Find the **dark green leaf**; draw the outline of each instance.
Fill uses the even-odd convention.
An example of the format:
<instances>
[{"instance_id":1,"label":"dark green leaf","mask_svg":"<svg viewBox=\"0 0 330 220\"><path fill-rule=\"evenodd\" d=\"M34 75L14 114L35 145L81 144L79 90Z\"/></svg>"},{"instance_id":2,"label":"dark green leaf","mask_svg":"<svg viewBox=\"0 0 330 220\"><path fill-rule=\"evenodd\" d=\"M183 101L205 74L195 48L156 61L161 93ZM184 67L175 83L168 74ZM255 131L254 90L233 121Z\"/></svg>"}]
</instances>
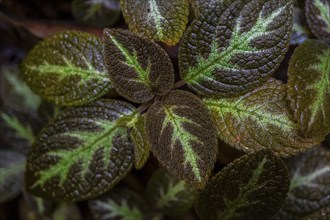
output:
<instances>
[{"instance_id":1,"label":"dark green leaf","mask_svg":"<svg viewBox=\"0 0 330 220\"><path fill-rule=\"evenodd\" d=\"M20 218L23 220L40 220L51 215L55 208L56 204L52 201L46 200L39 197L36 197L31 195L24 191L23 192L23 196L20 202Z\"/></svg>"},{"instance_id":2,"label":"dark green leaf","mask_svg":"<svg viewBox=\"0 0 330 220\"><path fill-rule=\"evenodd\" d=\"M133 102L142 103L149 101L156 95L164 95L171 89L174 81L174 71L171 61L165 51L157 44L138 35L134 34L127 30L119 29L104 29L105 53L105 61L108 72L113 85L118 93Z\"/></svg>"},{"instance_id":3,"label":"dark green leaf","mask_svg":"<svg viewBox=\"0 0 330 220\"><path fill-rule=\"evenodd\" d=\"M37 45L29 52L22 64L21 72L27 83L32 89L35 92L47 101L52 102L58 105L68 106L81 105L87 103L96 99L107 93L111 88L110 80L104 69L104 65L102 49L102 41L95 36L87 33L72 31L68 31L58 33L48 38Z\"/></svg>"},{"instance_id":4,"label":"dark green leaf","mask_svg":"<svg viewBox=\"0 0 330 220\"><path fill-rule=\"evenodd\" d=\"M74 17L79 21L83 23L88 24L99 27L103 27L110 26L116 23L120 17L120 0L74 0L72 3L72 12Z\"/></svg>"},{"instance_id":5,"label":"dark green leaf","mask_svg":"<svg viewBox=\"0 0 330 220\"><path fill-rule=\"evenodd\" d=\"M199 17L197 16L205 14L207 13L215 7L223 2L225 0L189 0L194 10L196 17Z\"/></svg>"},{"instance_id":6,"label":"dark green leaf","mask_svg":"<svg viewBox=\"0 0 330 220\"><path fill-rule=\"evenodd\" d=\"M160 41L172 46L178 43L185 29L188 22L189 7L188 0L146 0L142 1L130 0L121 0L121 4L124 18L129 27L131 31L142 34L148 38L156 41Z\"/></svg>"},{"instance_id":7,"label":"dark green leaf","mask_svg":"<svg viewBox=\"0 0 330 220\"><path fill-rule=\"evenodd\" d=\"M132 191L128 189L122 188L116 188L106 195L98 199L89 201L89 206L93 215L96 220L137 220L141 220L145 219L144 217L146 206L145 202L143 200L139 195Z\"/></svg>"},{"instance_id":8,"label":"dark green leaf","mask_svg":"<svg viewBox=\"0 0 330 220\"><path fill-rule=\"evenodd\" d=\"M307 21L311 30L315 36L316 36L320 39L325 41L330 44L330 0L306 0L305 7L306 5L306 13Z\"/></svg>"},{"instance_id":9,"label":"dark green leaf","mask_svg":"<svg viewBox=\"0 0 330 220\"><path fill-rule=\"evenodd\" d=\"M176 216L181 214L185 212L192 207L195 200L197 194L197 190L189 186L183 181L177 179L168 173L164 170L160 169L154 173L148 183L146 191L147 197L150 204L154 207L159 210L163 213L170 216Z\"/></svg>"},{"instance_id":10,"label":"dark green leaf","mask_svg":"<svg viewBox=\"0 0 330 220\"><path fill-rule=\"evenodd\" d=\"M304 11L304 9L300 6L302 1L300 0L295 0L294 8L293 13L293 25L290 42L291 45L298 45L302 43L307 39L312 38L312 34L308 27Z\"/></svg>"},{"instance_id":11,"label":"dark green leaf","mask_svg":"<svg viewBox=\"0 0 330 220\"><path fill-rule=\"evenodd\" d=\"M288 47L292 23L292 0L224 0L223 4L217 5L213 10L198 17L191 25L186 32L180 45L179 60L181 78L188 83L189 87L195 91L208 96L225 97L236 96L250 91L259 86L267 80L280 64Z\"/></svg>"},{"instance_id":12,"label":"dark green leaf","mask_svg":"<svg viewBox=\"0 0 330 220\"><path fill-rule=\"evenodd\" d=\"M2 203L12 199L20 193L22 189L23 185L23 173L25 169L25 157L21 154L14 151L0 149L0 203Z\"/></svg>"},{"instance_id":13,"label":"dark green leaf","mask_svg":"<svg viewBox=\"0 0 330 220\"><path fill-rule=\"evenodd\" d=\"M320 41L310 40L297 47L290 61L288 73L288 95L295 118L297 121L302 133L306 137L313 137L323 141L325 137L330 131L330 46Z\"/></svg>"},{"instance_id":14,"label":"dark green leaf","mask_svg":"<svg viewBox=\"0 0 330 220\"><path fill-rule=\"evenodd\" d=\"M150 108L147 113L146 120L146 131L152 146L152 151L164 167L172 174L179 179L184 181L199 188L203 188L211 173L217 154L217 143L215 129L209 111L203 104L200 99L191 93L177 90L169 93L160 100L155 102Z\"/></svg>"},{"instance_id":15,"label":"dark green leaf","mask_svg":"<svg viewBox=\"0 0 330 220\"><path fill-rule=\"evenodd\" d=\"M287 162L291 179L290 191L289 192L288 197L281 210L278 214L276 219L288 219L297 220L320 209L330 206L330 152L319 147L302 155L296 156Z\"/></svg>"},{"instance_id":16,"label":"dark green leaf","mask_svg":"<svg viewBox=\"0 0 330 220\"><path fill-rule=\"evenodd\" d=\"M101 100L85 106L76 108L69 108L62 113L40 133L28 156L26 178L26 185L28 190L32 193L38 196L59 200L82 200L98 196L111 188L123 178L129 171L133 164L133 144L129 141L127 128L121 127L116 124L117 120L123 116L132 114L134 107L127 103L113 100Z\"/></svg>"},{"instance_id":17,"label":"dark green leaf","mask_svg":"<svg viewBox=\"0 0 330 220\"><path fill-rule=\"evenodd\" d=\"M304 217L303 220L328 220L330 215L330 206L328 206L326 207L321 209L309 215Z\"/></svg>"},{"instance_id":18,"label":"dark green leaf","mask_svg":"<svg viewBox=\"0 0 330 220\"><path fill-rule=\"evenodd\" d=\"M293 155L312 147L318 143L313 140L302 138L299 134L298 128L289 111L289 105L286 99L286 85L279 81L271 78L267 83L243 96L235 98L224 98L220 99L210 98L205 98L203 103L210 109L217 126L219 138L230 145L245 152L254 152L266 148L270 148L278 155L284 156Z\"/></svg>"},{"instance_id":19,"label":"dark green leaf","mask_svg":"<svg viewBox=\"0 0 330 220\"><path fill-rule=\"evenodd\" d=\"M263 150L259 152L243 156L227 166L212 179L201 193L197 201L196 208L197 213L201 220L213 220L242 219L246 220L253 219L270 219L277 211L286 199L289 188L289 179L287 170L283 161L275 156L268 150Z\"/></svg>"}]
</instances>

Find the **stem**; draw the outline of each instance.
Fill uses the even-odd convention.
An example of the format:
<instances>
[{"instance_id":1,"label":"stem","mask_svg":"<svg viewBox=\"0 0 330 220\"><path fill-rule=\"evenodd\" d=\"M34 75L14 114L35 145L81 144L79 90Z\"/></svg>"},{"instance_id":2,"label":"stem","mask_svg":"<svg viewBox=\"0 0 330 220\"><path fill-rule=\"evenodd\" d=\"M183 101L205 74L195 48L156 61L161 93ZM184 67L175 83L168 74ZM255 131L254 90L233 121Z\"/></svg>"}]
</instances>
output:
<instances>
[{"instance_id":1,"label":"stem","mask_svg":"<svg viewBox=\"0 0 330 220\"><path fill-rule=\"evenodd\" d=\"M173 85L172 90L177 89L185 85L187 83L185 81L181 80L177 82Z\"/></svg>"},{"instance_id":2,"label":"stem","mask_svg":"<svg viewBox=\"0 0 330 220\"><path fill-rule=\"evenodd\" d=\"M137 109L137 111L141 114L144 112L150 107L154 100L153 99L149 101L140 105Z\"/></svg>"}]
</instances>

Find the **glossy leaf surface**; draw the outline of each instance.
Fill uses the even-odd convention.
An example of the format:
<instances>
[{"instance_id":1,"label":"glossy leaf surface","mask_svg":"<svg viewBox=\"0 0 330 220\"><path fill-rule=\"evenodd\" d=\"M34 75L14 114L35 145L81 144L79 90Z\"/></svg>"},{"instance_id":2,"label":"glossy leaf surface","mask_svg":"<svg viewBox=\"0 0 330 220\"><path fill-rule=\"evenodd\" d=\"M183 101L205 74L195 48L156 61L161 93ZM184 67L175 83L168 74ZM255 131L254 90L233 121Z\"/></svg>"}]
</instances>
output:
<instances>
[{"instance_id":1,"label":"glossy leaf surface","mask_svg":"<svg viewBox=\"0 0 330 220\"><path fill-rule=\"evenodd\" d=\"M89 201L89 206L93 215L95 219L100 220L115 220L119 219L124 220L141 220L146 219L144 215L145 213L146 205L142 198L137 194L129 189L123 188L117 188L98 199Z\"/></svg>"},{"instance_id":2,"label":"glossy leaf surface","mask_svg":"<svg viewBox=\"0 0 330 220\"><path fill-rule=\"evenodd\" d=\"M305 6L306 8L306 15L309 26L314 35L315 35L320 39L325 41L330 44L330 0L306 0Z\"/></svg>"},{"instance_id":3,"label":"glossy leaf surface","mask_svg":"<svg viewBox=\"0 0 330 220\"><path fill-rule=\"evenodd\" d=\"M252 90L267 81L267 80L279 65L283 58L288 46L292 24L292 0L261 0L226 0L221 4L217 5L214 9L197 18L191 25L186 32L180 45L179 58L179 62L181 78L188 84L190 88L206 96L227 97L240 95Z\"/></svg>"},{"instance_id":4,"label":"glossy leaf surface","mask_svg":"<svg viewBox=\"0 0 330 220\"><path fill-rule=\"evenodd\" d=\"M224 98L220 99L210 98L206 98L203 100L205 104L210 110L216 123L219 138L231 146L246 152L254 152L266 148L270 148L278 155L284 156L293 155L312 147L318 143L313 140L302 138L299 134L298 128L289 110L289 104L286 99L286 85L279 81L271 78L266 84L240 97L234 98Z\"/></svg>"},{"instance_id":5,"label":"glossy leaf surface","mask_svg":"<svg viewBox=\"0 0 330 220\"><path fill-rule=\"evenodd\" d=\"M28 156L26 178L27 189L32 193L38 196L59 200L82 200L98 196L111 188L123 178L129 171L133 164L133 144L129 141L127 128L121 127L116 124L117 120L126 115L130 115L134 111L134 107L127 103L119 101L109 100L101 100L82 107L76 108L69 108L62 113L40 133Z\"/></svg>"},{"instance_id":6,"label":"glossy leaf surface","mask_svg":"<svg viewBox=\"0 0 330 220\"><path fill-rule=\"evenodd\" d=\"M281 206L285 200L289 189L289 179L287 170L283 161L275 156L268 150L263 150L259 152L245 155L231 163L218 173L207 185L200 195L197 201L196 208L197 213L201 220L206 220L210 219L214 220L241 219L270 219L277 211Z\"/></svg>"},{"instance_id":7,"label":"glossy leaf surface","mask_svg":"<svg viewBox=\"0 0 330 220\"><path fill-rule=\"evenodd\" d=\"M156 95L164 95L171 89L174 81L174 71L171 61L165 51L157 44L149 40L138 35L134 34L127 30L117 29L105 29L104 33L105 49L105 59L107 70L113 85L118 93L133 102L142 103L149 101Z\"/></svg>"},{"instance_id":8,"label":"glossy leaf surface","mask_svg":"<svg viewBox=\"0 0 330 220\"><path fill-rule=\"evenodd\" d=\"M276 219L283 219L283 218L295 220L302 219L302 218L330 205L330 152L319 147L304 154L300 155L288 160L287 166L288 165L291 181L290 190L288 194L288 197L282 208L278 214Z\"/></svg>"},{"instance_id":9,"label":"glossy leaf surface","mask_svg":"<svg viewBox=\"0 0 330 220\"><path fill-rule=\"evenodd\" d=\"M152 152L158 159L163 166L173 175L179 179L199 188L203 188L210 175L216 159L217 151L217 143L215 129L209 112L198 97L188 92L176 90L169 93L161 100L154 103L148 110L146 118L146 131L152 146Z\"/></svg>"},{"instance_id":10,"label":"glossy leaf surface","mask_svg":"<svg viewBox=\"0 0 330 220\"><path fill-rule=\"evenodd\" d=\"M68 31L58 33L46 39L34 47L27 55L22 64L21 71L26 82L32 89L37 94L47 101L55 103L56 105L69 106L73 106L85 104L98 98L107 93L111 88L110 80L104 69L104 65L102 49L102 41L95 36L87 33L72 31Z\"/></svg>"},{"instance_id":11,"label":"glossy leaf surface","mask_svg":"<svg viewBox=\"0 0 330 220\"><path fill-rule=\"evenodd\" d=\"M0 152L0 203L6 202L12 199L20 193L22 189L23 185L23 173L25 169L25 157L21 154L14 151L7 150L1 149Z\"/></svg>"},{"instance_id":12,"label":"glossy leaf surface","mask_svg":"<svg viewBox=\"0 0 330 220\"><path fill-rule=\"evenodd\" d=\"M309 137L316 137L321 141L323 141L325 137L330 131L330 46L320 41L310 40L297 47L290 61L288 73L288 95L295 118L298 122L302 135Z\"/></svg>"},{"instance_id":13,"label":"glossy leaf surface","mask_svg":"<svg viewBox=\"0 0 330 220\"><path fill-rule=\"evenodd\" d=\"M160 169L154 173L148 183L146 191L147 196L149 203L153 205L156 209L167 215L172 216L176 216L181 214L185 212L192 207L193 204L197 195L197 190L189 186L183 181L177 179L164 170Z\"/></svg>"},{"instance_id":14,"label":"glossy leaf surface","mask_svg":"<svg viewBox=\"0 0 330 220\"><path fill-rule=\"evenodd\" d=\"M131 0L121 0L121 4L124 18L129 27L132 32L139 33L145 36L150 39L154 39L156 41L160 41L172 46L178 43L184 32L188 21L189 7L188 0L145 0L141 1Z\"/></svg>"}]
</instances>

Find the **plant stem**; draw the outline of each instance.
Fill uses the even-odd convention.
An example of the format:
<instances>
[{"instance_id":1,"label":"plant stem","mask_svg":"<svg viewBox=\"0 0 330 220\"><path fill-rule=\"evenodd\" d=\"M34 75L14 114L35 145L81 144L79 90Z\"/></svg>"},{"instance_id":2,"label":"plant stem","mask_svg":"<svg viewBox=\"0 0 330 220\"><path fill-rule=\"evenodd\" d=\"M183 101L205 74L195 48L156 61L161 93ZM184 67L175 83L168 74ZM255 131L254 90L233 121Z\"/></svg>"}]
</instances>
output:
<instances>
[{"instance_id":1,"label":"plant stem","mask_svg":"<svg viewBox=\"0 0 330 220\"><path fill-rule=\"evenodd\" d=\"M147 110L151 105L154 101L153 99L149 101L140 105L137 109L137 111L141 114Z\"/></svg>"},{"instance_id":2,"label":"plant stem","mask_svg":"<svg viewBox=\"0 0 330 220\"><path fill-rule=\"evenodd\" d=\"M177 89L185 85L187 83L185 81L181 80L177 82L173 85L172 90Z\"/></svg>"}]
</instances>

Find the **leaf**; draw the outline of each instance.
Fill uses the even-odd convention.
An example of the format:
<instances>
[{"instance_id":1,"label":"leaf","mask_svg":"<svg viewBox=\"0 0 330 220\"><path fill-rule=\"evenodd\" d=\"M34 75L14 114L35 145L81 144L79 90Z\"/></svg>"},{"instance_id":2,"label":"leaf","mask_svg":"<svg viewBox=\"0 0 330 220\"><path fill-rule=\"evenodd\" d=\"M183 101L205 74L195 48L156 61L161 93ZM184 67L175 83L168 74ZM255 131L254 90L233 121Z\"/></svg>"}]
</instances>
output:
<instances>
[{"instance_id":1,"label":"leaf","mask_svg":"<svg viewBox=\"0 0 330 220\"><path fill-rule=\"evenodd\" d=\"M277 68L282 60L288 48L289 41L292 24L292 0L224 0L222 4L217 5L213 10L197 18L187 30L180 45L179 58L180 76L189 86L193 90L206 96L227 97L237 96L249 92L268 80Z\"/></svg>"},{"instance_id":2,"label":"leaf","mask_svg":"<svg viewBox=\"0 0 330 220\"><path fill-rule=\"evenodd\" d=\"M73 203L69 203L61 202L63 203L59 203L57 207L52 214L52 220L81 220L82 218L80 211L77 205Z\"/></svg>"},{"instance_id":3,"label":"leaf","mask_svg":"<svg viewBox=\"0 0 330 220\"><path fill-rule=\"evenodd\" d=\"M88 24L99 27L103 27L110 26L116 23L119 19L121 14L120 5L120 0L74 0L72 3L72 12L75 19L83 23Z\"/></svg>"},{"instance_id":4,"label":"leaf","mask_svg":"<svg viewBox=\"0 0 330 220\"><path fill-rule=\"evenodd\" d=\"M142 198L137 194L129 189L123 188L116 188L108 193L108 194L100 198L93 200L89 201L88 204L93 215L95 219L100 220L113 220L117 219L126 220L141 220L145 219L144 216L146 205Z\"/></svg>"},{"instance_id":5,"label":"leaf","mask_svg":"<svg viewBox=\"0 0 330 220\"><path fill-rule=\"evenodd\" d=\"M156 95L164 95L171 89L174 81L174 71L171 61L165 51L160 46L153 42L123 29L104 29L105 55L105 63L112 83L118 93L133 102L142 103L149 101Z\"/></svg>"},{"instance_id":6,"label":"leaf","mask_svg":"<svg viewBox=\"0 0 330 220\"><path fill-rule=\"evenodd\" d=\"M288 75L288 96L291 106L293 112L303 136L318 138L320 142L324 140L325 136L330 132L330 46L320 41L313 40L309 40L299 46L294 52L289 64Z\"/></svg>"},{"instance_id":7,"label":"leaf","mask_svg":"<svg viewBox=\"0 0 330 220\"><path fill-rule=\"evenodd\" d=\"M316 37L320 39L325 41L330 44L330 1L328 0L306 0L305 4L307 21L312 32Z\"/></svg>"},{"instance_id":8,"label":"leaf","mask_svg":"<svg viewBox=\"0 0 330 220\"><path fill-rule=\"evenodd\" d=\"M293 19L293 24L290 42L291 45L298 45L302 43L307 39L308 39L312 38L312 34L308 26L305 15L304 11L300 5L301 4L305 3L298 0L295 0L294 2Z\"/></svg>"},{"instance_id":9,"label":"leaf","mask_svg":"<svg viewBox=\"0 0 330 220\"><path fill-rule=\"evenodd\" d=\"M286 99L286 85L279 81L271 78L266 84L240 97L216 99L214 98L204 98L204 103L210 110L216 123L219 138L231 146L239 150L246 152L254 152L266 148L270 148L276 155L285 156L293 155L306 150L318 144L315 140L302 138L299 134L298 128L291 115L289 109L289 105Z\"/></svg>"},{"instance_id":10,"label":"leaf","mask_svg":"<svg viewBox=\"0 0 330 220\"><path fill-rule=\"evenodd\" d=\"M327 219L330 215L330 206L328 206L326 207L321 209L303 218L303 220L327 220Z\"/></svg>"},{"instance_id":11,"label":"leaf","mask_svg":"<svg viewBox=\"0 0 330 220\"><path fill-rule=\"evenodd\" d=\"M288 197L282 208L275 219L284 219L282 218L297 220L316 211L326 207L330 205L330 152L318 147L304 154L302 154L291 159L287 163L291 179L290 190L288 194Z\"/></svg>"},{"instance_id":12,"label":"leaf","mask_svg":"<svg viewBox=\"0 0 330 220\"><path fill-rule=\"evenodd\" d=\"M1 149L0 152L0 203L6 202L12 199L18 195L21 191L23 186L23 174L25 167L25 157L21 154L14 151L7 150Z\"/></svg>"},{"instance_id":13,"label":"leaf","mask_svg":"<svg viewBox=\"0 0 330 220\"><path fill-rule=\"evenodd\" d=\"M204 189L200 194L195 207L197 213L201 220L208 219L220 220L235 219L269 219L274 215L284 202L289 188L289 179L287 170L285 164L281 159L276 157L268 150L263 150L256 153L248 154L236 160L227 166L212 178Z\"/></svg>"},{"instance_id":14,"label":"leaf","mask_svg":"<svg viewBox=\"0 0 330 220\"><path fill-rule=\"evenodd\" d=\"M176 216L182 214L191 208L194 202L197 195L197 190L189 186L182 181L177 179L162 169L155 172L149 181L146 190L147 198L150 204L151 204L163 213L170 216Z\"/></svg>"},{"instance_id":15,"label":"leaf","mask_svg":"<svg viewBox=\"0 0 330 220\"><path fill-rule=\"evenodd\" d=\"M169 0L165 1L161 0L147 0L143 1L129 0L120 0L121 4L123 15L127 24L129 28L132 32L141 34L150 39L163 42L171 46L177 44L182 36L188 22L189 7L188 0Z\"/></svg>"},{"instance_id":16,"label":"leaf","mask_svg":"<svg viewBox=\"0 0 330 220\"><path fill-rule=\"evenodd\" d=\"M134 111L134 107L127 103L121 101L109 100L100 100L82 107L67 109L48 125L39 135L28 156L26 178L27 190L40 197L58 200L66 200L75 201L87 199L95 197L107 191L120 181L130 170L133 164L133 144L129 141L127 128L121 127L116 124L117 119L130 114Z\"/></svg>"},{"instance_id":17,"label":"leaf","mask_svg":"<svg viewBox=\"0 0 330 220\"><path fill-rule=\"evenodd\" d=\"M146 131L152 146L152 152L160 162L172 175L185 182L198 188L204 188L213 168L217 153L217 143L215 129L209 112L198 97L188 92L176 90L169 93L160 100L155 102L148 110L146 118Z\"/></svg>"},{"instance_id":18,"label":"leaf","mask_svg":"<svg viewBox=\"0 0 330 220\"><path fill-rule=\"evenodd\" d=\"M71 106L82 105L101 97L111 89L111 85L110 80L104 69L103 55L102 50L102 41L95 36L88 33L73 31L64 31L56 34L46 39L34 47L27 55L22 64L21 72L26 82L32 89L35 93L39 95L47 101L63 106Z\"/></svg>"},{"instance_id":19,"label":"leaf","mask_svg":"<svg viewBox=\"0 0 330 220\"><path fill-rule=\"evenodd\" d=\"M224 0L189 0L194 10L196 17L198 17L203 14L208 13L208 11L212 10L218 5L222 4Z\"/></svg>"}]
</instances>

